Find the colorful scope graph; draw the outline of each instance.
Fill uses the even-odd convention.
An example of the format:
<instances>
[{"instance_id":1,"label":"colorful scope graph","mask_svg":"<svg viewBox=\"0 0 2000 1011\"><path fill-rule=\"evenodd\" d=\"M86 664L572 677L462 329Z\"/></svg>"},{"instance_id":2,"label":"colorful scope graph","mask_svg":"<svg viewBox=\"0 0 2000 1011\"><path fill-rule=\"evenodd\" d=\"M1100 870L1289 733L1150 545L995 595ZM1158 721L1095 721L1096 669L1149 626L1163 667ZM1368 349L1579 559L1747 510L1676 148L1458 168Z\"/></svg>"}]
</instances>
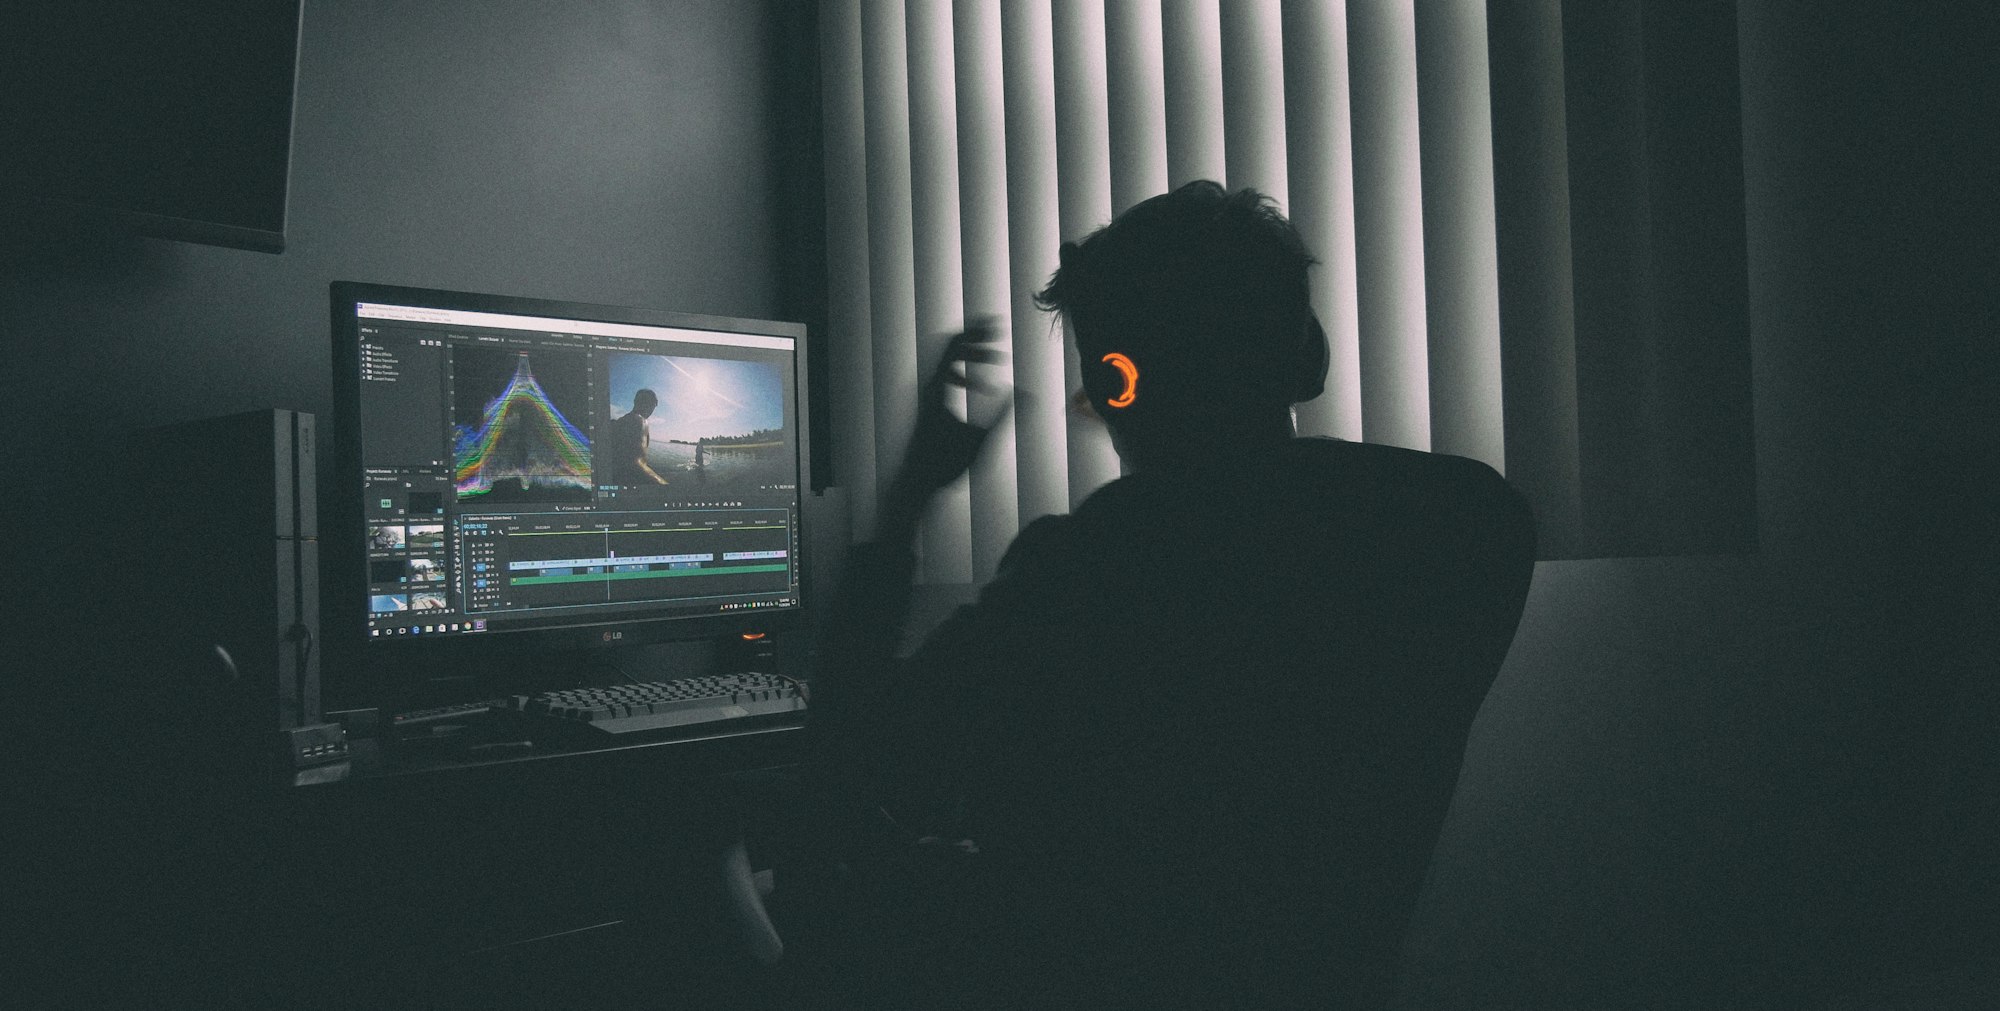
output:
<instances>
[{"instance_id":1,"label":"colorful scope graph","mask_svg":"<svg viewBox=\"0 0 2000 1011\"><path fill-rule=\"evenodd\" d=\"M457 426L454 443L455 482L460 499L486 494L508 481L517 482L521 489L590 489L593 475L590 439L555 407L535 378L527 354L521 354L506 388L486 404L478 427Z\"/></svg>"}]
</instances>

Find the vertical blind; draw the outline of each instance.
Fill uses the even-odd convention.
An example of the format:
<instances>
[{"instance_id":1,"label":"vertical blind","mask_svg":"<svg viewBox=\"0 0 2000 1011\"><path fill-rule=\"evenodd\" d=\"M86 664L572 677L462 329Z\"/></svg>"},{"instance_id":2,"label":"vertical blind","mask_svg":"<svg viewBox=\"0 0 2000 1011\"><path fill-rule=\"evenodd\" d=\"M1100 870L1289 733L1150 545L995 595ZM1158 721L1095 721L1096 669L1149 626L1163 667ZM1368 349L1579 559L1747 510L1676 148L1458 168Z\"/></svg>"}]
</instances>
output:
<instances>
[{"instance_id":1,"label":"vertical blind","mask_svg":"<svg viewBox=\"0 0 2000 1011\"><path fill-rule=\"evenodd\" d=\"M1018 528L1040 515L1067 511L1120 470L1101 422L1067 407L1079 364L1031 296L1052 274L1060 241L1081 237L1138 201L1198 178L1265 191L1293 218L1316 257L1314 304L1334 346L1327 393L1299 409L1301 432L1456 453L1503 467L1485 0L826 0L822 12L835 468L848 487L855 529L865 535L911 430L918 377L936 361L941 339L976 315L996 318L1010 360L977 371L1015 399L988 456L927 515L920 552L926 582L984 581Z\"/></svg>"}]
</instances>

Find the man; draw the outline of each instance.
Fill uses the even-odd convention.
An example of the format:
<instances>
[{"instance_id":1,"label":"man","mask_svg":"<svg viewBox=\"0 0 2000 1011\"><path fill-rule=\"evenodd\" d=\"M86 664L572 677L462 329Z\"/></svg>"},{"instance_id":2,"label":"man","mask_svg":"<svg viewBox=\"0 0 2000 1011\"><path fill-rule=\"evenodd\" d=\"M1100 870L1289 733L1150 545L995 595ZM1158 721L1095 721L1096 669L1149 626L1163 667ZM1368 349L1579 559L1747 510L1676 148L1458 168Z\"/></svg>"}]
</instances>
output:
<instances>
[{"instance_id":1,"label":"man","mask_svg":"<svg viewBox=\"0 0 2000 1011\"><path fill-rule=\"evenodd\" d=\"M607 463L608 483L627 486L649 484L665 485L666 481L650 467L645 458L650 442L650 434L646 423L658 405L657 395L650 389L642 388L635 392L631 409L627 413L612 421L601 441L602 454Z\"/></svg>"},{"instance_id":2,"label":"man","mask_svg":"<svg viewBox=\"0 0 2000 1011\"><path fill-rule=\"evenodd\" d=\"M906 462L884 503L874 542L857 550L824 644L815 715L834 761L912 833L963 840L964 857L904 905L928 954L902 964L937 967L916 989L958 986L1005 1003L1173 1006L1367 1006L1388 1000L1398 946L1455 783L1468 728L1509 646L1532 572L1535 531L1526 503L1489 467L1471 460L1295 435L1291 405L1320 395L1329 349L1310 307L1307 252L1293 228L1262 195L1199 181L1139 204L1079 243L1066 243L1039 304L1059 314L1083 364L1083 394L1107 426L1127 471L1065 516L1041 517L1023 529L979 599L941 624L909 658L891 656L910 595L916 525L930 497L969 467L990 425L955 421L941 396L965 365L995 359L980 330L957 338L929 385Z\"/></svg>"}]
</instances>

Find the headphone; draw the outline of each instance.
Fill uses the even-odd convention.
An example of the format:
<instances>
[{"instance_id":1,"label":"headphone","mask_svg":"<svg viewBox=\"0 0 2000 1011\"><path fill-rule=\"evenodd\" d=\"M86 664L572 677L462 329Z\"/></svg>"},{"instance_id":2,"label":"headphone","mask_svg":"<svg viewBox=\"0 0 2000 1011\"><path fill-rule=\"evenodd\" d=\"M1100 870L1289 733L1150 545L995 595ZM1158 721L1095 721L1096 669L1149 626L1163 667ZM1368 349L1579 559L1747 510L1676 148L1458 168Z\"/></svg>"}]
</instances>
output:
<instances>
[{"instance_id":1,"label":"headphone","mask_svg":"<svg viewBox=\"0 0 2000 1011\"><path fill-rule=\"evenodd\" d=\"M1325 332L1315 315L1309 314L1300 341L1292 348L1279 351L1265 367L1273 389L1285 396L1287 405L1314 399L1322 393L1330 359L1330 350ZM1085 389L1100 407L1120 410L1132 408L1139 400L1141 369L1135 356L1125 351L1110 351L1094 362L1084 362Z\"/></svg>"},{"instance_id":2,"label":"headphone","mask_svg":"<svg viewBox=\"0 0 2000 1011\"><path fill-rule=\"evenodd\" d=\"M1105 403L1109 408L1121 409L1131 406L1136 400L1139 375L1139 369L1129 356L1121 352L1110 352L1099 360L1115 369L1122 381L1122 389L1116 394L1106 398Z\"/></svg>"}]
</instances>

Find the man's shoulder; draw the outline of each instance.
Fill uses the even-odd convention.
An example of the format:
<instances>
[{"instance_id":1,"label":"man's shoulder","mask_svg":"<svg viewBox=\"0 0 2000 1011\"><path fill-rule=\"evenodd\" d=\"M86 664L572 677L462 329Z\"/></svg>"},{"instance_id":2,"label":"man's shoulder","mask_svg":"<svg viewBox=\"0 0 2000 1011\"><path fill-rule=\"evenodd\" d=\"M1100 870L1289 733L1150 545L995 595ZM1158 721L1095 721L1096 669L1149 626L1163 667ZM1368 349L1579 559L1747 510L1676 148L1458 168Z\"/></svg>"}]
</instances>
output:
<instances>
[{"instance_id":1,"label":"man's shoulder","mask_svg":"<svg viewBox=\"0 0 2000 1011\"><path fill-rule=\"evenodd\" d=\"M1476 507L1481 506L1510 510L1526 502L1492 465L1467 457L1379 444L1327 439L1298 439L1291 448L1292 455L1304 463L1293 471L1302 480L1323 483L1348 494L1399 493Z\"/></svg>"},{"instance_id":2,"label":"man's shoulder","mask_svg":"<svg viewBox=\"0 0 2000 1011\"><path fill-rule=\"evenodd\" d=\"M1285 447L1290 459L1301 461L1307 468L1337 472L1361 468L1418 475L1441 480L1474 480L1497 479L1499 474L1489 465L1471 458L1377 443L1355 442L1332 438L1305 437L1294 440Z\"/></svg>"},{"instance_id":3,"label":"man's shoulder","mask_svg":"<svg viewBox=\"0 0 2000 1011\"><path fill-rule=\"evenodd\" d=\"M1060 557L1088 556L1097 545L1130 550L1137 544L1184 540L1190 549L1209 543L1230 543L1230 529L1261 537L1280 529L1297 542L1387 538L1386 543L1441 535L1500 536L1512 541L1532 537L1534 522L1526 500L1490 465L1474 459L1384 445L1301 437L1212 473L1164 476L1137 474L1110 483L1089 498L1067 522L1051 522L1028 541L1038 555Z\"/></svg>"},{"instance_id":4,"label":"man's shoulder","mask_svg":"<svg viewBox=\"0 0 2000 1011\"><path fill-rule=\"evenodd\" d=\"M1132 551L1139 545L1171 540L1191 549L1202 543L1229 543L1228 529L1269 531L1282 519L1295 534L1346 538L1366 530L1457 529L1466 532L1533 528L1533 519L1525 499L1491 466L1475 459L1384 445L1320 438L1301 438L1215 473L1139 474L1114 479L1087 498L1074 513L1040 517L1023 528L1004 555L1000 571L1070 570L1095 564L1100 556Z\"/></svg>"},{"instance_id":5,"label":"man's shoulder","mask_svg":"<svg viewBox=\"0 0 2000 1011\"><path fill-rule=\"evenodd\" d=\"M1030 522L1019 531L1004 553L999 564L1000 573L1005 574L1044 557L1069 554L1067 547L1072 542L1078 520L1071 514L1052 514L1042 516Z\"/></svg>"},{"instance_id":6,"label":"man's shoulder","mask_svg":"<svg viewBox=\"0 0 2000 1011\"><path fill-rule=\"evenodd\" d=\"M1116 479L1094 493L1078 511L1086 520L1119 513L1148 501L1174 499L1207 502L1244 498L1283 498L1289 495L1306 495L1324 500L1392 493L1398 491L1428 495L1512 498L1517 494L1492 466L1471 458L1386 445L1317 437L1302 437L1256 453L1223 468L1166 477L1144 474Z\"/></svg>"}]
</instances>

